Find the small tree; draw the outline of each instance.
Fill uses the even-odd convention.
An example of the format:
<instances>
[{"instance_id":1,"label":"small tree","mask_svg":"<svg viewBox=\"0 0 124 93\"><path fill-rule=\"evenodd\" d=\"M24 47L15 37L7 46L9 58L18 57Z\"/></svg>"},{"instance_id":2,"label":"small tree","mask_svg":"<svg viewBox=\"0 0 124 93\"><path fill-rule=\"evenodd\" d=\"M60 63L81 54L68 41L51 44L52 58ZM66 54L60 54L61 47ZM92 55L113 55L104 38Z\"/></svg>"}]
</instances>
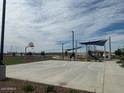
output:
<instances>
[{"instance_id":1,"label":"small tree","mask_svg":"<svg viewBox=\"0 0 124 93\"><path fill-rule=\"evenodd\" d=\"M14 52L13 51L12 56L16 56L16 53Z\"/></svg>"},{"instance_id":2,"label":"small tree","mask_svg":"<svg viewBox=\"0 0 124 93\"><path fill-rule=\"evenodd\" d=\"M32 56L32 52L29 52L25 55Z\"/></svg>"},{"instance_id":3,"label":"small tree","mask_svg":"<svg viewBox=\"0 0 124 93\"><path fill-rule=\"evenodd\" d=\"M115 53L119 58L122 62L123 67L124 65L124 48L120 48L116 50Z\"/></svg>"},{"instance_id":4,"label":"small tree","mask_svg":"<svg viewBox=\"0 0 124 93\"><path fill-rule=\"evenodd\" d=\"M41 51L41 55L44 56L45 56L45 51Z\"/></svg>"},{"instance_id":5,"label":"small tree","mask_svg":"<svg viewBox=\"0 0 124 93\"><path fill-rule=\"evenodd\" d=\"M121 56L122 52L121 49L117 49L115 52L115 53L117 56Z\"/></svg>"}]
</instances>

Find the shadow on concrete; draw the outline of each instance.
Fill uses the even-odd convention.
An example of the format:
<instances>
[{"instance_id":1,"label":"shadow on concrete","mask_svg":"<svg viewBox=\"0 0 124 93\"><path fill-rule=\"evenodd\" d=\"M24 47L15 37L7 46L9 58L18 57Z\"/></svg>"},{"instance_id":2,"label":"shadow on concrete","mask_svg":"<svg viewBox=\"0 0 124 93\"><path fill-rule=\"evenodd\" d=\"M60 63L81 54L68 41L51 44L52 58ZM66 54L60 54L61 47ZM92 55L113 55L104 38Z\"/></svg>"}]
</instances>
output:
<instances>
[{"instance_id":1,"label":"shadow on concrete","mask_svg":"<svg viewBox=\"0 0 124 93\"><path fill-rule=\"evenodd\" d=\"M123 62L119 61L116 61L117 64L121 64Z\"/></svg>"},{"instance_id":2,"label":"shadow on concrete","mask_svg":"<svg viewBox=\"0 0 124 93\"><path fill-rule=\"evenodd\" d=\"M124 65L121 64L120 67L124 68Z\"/></svg>"}]
</instances>

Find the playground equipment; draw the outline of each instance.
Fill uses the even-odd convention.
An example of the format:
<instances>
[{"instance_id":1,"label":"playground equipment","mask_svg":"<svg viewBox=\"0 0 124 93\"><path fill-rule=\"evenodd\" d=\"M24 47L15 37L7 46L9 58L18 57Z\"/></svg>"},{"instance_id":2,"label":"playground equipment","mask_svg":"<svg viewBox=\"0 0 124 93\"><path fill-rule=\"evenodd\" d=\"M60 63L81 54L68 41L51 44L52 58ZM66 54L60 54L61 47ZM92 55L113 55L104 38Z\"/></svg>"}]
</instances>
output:
<instances>
[{"instance_id":1,"label":"playground equipment","mask_svg":"<svg viewBox=\"0 0 124 93\"><path fill-rule=\"evenodd\" d=\"M70 56L70 60L71 59L75 60L77 54L76 51L81 48L82 48L81 45L80 47L70 48L71 49L66 49L65 54L66 55L67 55L69 51L74 51L75 49L75 52L72 52Z\"/></svg>"},{"instance_id":2,"label":"playground equipment","mask_svg":"<svg viewBox=\"0 0 124 93\"><path fill-rule=\"evenodd\" d=\"M108 58L106 54L108 52L106 51L106 46L105 45L108 40L107 39L104 39L105 40L89 41L89 42L80 42L80 44L85 45L86 47L87 60L92 60L93 59L97 61L97 60L100 61L100 62L106 59L106 58ZM98 50L96 50L96 46L104 46L104 51L98 51ZM111 45L109 44L110 46L109 46L109 49L111 49ZM111 58L111 52L109 54L110 57L109 58ZM110 38L109 38L109 43L111 43ZM110 50L111 51L111 50Z\"/></svg>"},{"instance_id":3,"label":"playground equipment","mask_svg":"<svg viewBox=\"0 0 124 93\"><path fill-rule=\"evenodd\" d=\"M93 57L97 62L97 59L100 63L102 60L94 54L96 54L96 53L92 51L88 51L89 56Z\"/></svg>"}]
</instances>

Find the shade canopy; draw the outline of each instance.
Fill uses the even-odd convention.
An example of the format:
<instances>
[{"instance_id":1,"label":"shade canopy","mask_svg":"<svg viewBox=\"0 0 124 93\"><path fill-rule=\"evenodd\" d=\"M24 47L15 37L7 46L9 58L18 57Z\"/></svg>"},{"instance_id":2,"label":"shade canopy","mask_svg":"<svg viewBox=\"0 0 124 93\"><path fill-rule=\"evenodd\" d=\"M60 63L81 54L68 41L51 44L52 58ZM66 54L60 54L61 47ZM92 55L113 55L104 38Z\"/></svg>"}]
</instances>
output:
<instances>
[{"instance_id":1,"label":"shade canopy","mask_svg":"<svg viewBox=\"0 0 124 93\"><path fill-rule=\"evenodd\" d=\"M82 48L83 47L78 47L76 48L72 49L74 48L69 49L65 49L68 51L74 50Z\"/></svg>"},{"instance_id":2,"label":"shade canopy","mask_svg":"<svg viewBox=\"0 0 124 93\"><path fill-rule=\"evenodd\" d=\"M80 42L80 44L89 45L95 45L100 46L104 46L107 41L106 39L102 40L93 41L85 42Z\"/></svg>"}]
</instances>

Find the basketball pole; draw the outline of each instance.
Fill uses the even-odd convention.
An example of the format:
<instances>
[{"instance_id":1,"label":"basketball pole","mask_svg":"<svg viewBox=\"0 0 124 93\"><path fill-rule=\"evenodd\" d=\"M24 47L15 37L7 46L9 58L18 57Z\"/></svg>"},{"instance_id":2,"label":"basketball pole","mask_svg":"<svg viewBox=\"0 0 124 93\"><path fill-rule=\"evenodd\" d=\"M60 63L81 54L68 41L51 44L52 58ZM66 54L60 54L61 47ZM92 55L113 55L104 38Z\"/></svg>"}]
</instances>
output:
<instances>
[{"instance_id":1,"label":"basketball pole","mask_svg":"<svg viewBox=\"0 0 124 93\"><path fill-rule=\"evenodd\" d=\"M0 47L1 45L0 50L1 50L0 53L0 80L4 80L6 76L6 68L3 58L4 60L3 56L4 58L4 41L5 27L5 20L6 6L6 0L3 0L3 5L2 16L2 20L1 33L1 42Z\"/></svg>"}]
</instances>

